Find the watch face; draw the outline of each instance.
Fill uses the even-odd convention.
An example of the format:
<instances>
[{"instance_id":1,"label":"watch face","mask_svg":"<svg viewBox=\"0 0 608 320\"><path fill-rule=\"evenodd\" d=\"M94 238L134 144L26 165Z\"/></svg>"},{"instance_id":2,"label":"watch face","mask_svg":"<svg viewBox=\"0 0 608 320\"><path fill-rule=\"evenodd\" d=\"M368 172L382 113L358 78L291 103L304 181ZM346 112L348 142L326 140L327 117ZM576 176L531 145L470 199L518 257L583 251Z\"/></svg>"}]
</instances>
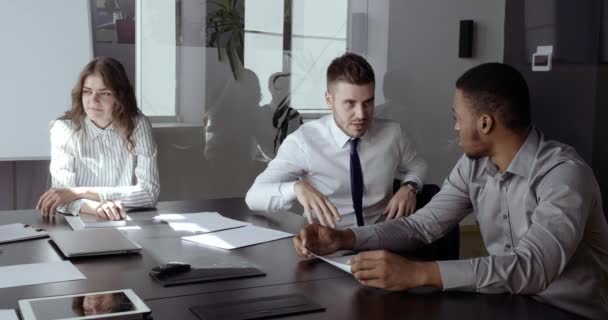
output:
<instances>
[{"instance_id":1,"label":"watch face","mask_svg":"<svg viewBox=\"0 0 608 320\"><path fill-rule=\"evenodd\" d=\"M403 186L407 186L410 190L417 194L418 192L419 194L420 189L416 183L410 181L403 183Z\"/></svg>"}]
</instances>

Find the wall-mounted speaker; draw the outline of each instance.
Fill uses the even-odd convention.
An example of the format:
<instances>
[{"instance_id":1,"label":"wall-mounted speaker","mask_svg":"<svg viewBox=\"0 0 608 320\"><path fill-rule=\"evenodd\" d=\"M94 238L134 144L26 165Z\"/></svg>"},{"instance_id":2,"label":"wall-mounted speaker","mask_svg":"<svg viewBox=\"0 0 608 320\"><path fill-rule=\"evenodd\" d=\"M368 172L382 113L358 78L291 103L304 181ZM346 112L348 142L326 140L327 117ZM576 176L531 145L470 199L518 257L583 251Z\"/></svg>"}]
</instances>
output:
<instances>
[{"instance_id":1,"label":"wall-mounted speaker","mask_svg":"<svg viewBox=\"0 0 608 320\"><path fill-rule=\"evenodd\" d=\"M474 20L460 20L459 39L459 58L469 58L473 57L473 46L474 24Z\"/></svg>"}]
</instances>

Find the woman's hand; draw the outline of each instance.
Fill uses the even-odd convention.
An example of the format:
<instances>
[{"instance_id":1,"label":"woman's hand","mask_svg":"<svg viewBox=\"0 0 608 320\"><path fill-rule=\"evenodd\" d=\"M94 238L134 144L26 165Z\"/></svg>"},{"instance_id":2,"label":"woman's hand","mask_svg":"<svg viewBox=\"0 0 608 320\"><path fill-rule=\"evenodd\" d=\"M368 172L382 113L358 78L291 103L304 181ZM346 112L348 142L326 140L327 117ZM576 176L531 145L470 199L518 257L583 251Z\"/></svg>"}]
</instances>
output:
<instances>
[{"instance_id":1,"label":"woman's hand","mask_svg":"<svg viewBox=\"0 0 608 320\"><path fill-rule=\"evenodd\" d=\"M126 218L126 212L122 205L121 201L116 201L106 200L99 205L96 209L96 213L99 217L110 220L122 220Z\"/></svg>"},{"instance_id":2,"label":"woman's hand","mask_svg":"<svg viewBox=\"0 0 608 320\"><path fill-rule=\"evenodd\" d=\"M35 208L42 211L43 216L54 215L56 212L57 207L63 204L69 203L75 200L79 199L79 194L72 188L51 188L42 195L39 200Z\"/></svg>"}]
</instances>

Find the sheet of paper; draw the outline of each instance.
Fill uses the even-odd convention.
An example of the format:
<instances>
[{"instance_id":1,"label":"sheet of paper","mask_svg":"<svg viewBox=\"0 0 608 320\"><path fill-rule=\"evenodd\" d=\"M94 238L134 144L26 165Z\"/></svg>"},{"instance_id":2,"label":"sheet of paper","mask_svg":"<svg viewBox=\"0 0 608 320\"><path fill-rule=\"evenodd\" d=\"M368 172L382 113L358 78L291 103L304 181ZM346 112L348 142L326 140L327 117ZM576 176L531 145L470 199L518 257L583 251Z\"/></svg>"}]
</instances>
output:
<instances>
[{"instance_id":1,"label":"sheet of paper","mask_svg":"<svg viewBox=\"0 0 608 320\"><path fill-rule=\"evenodd\" d=\"M0 225L0 243L16 241L44 237L48 236L48 233L46 231L20 223L14 223L16 224Z\"/></svg>"},{"instance_id":2,"label":"sheet of paper","mask_svg":"<svg viewBox=\"0 0 608 320\"><path fill-rule=\"evenodd\" d=\"M0 319L7 320L19 320L15 311L16 310L10 309L8 310L0 310Z\"/></svg>"},{"instance_id":3,"label":"sheet of paper","mask_svg":"<svg viewBox=\"0 0 608 320\"><path fill-rule=\"evenodd\" d=\"M280 231L248 225L248 226L206 234L182 237L182 239L210 246L226 249L233 249L272 241L293 236L292 234Z\"/></svg>"},{"instance_id":4,"label":"sheet of paper","mask_svg":"<svg viewBox=\"0 0 608 320\"><path fill-rule=\"evenodd\" d=\"M311 252L312 255L338 268L342 270L351 274L351 267L348 263L351 258L357 254L347 254L351 251L339 251L331 255L323 256L317 255Z\"/></svg>"},{"instance_id":5,"label":"sheet of paper","mask_svg":"<svg viewBox=\"0 0 608 320\"><path fill-rule=\"evenodd\" d=\"M164 214L154 217L154 219L167 222L174 230L179 231L202 232L211 232L236 228L250 225L250 223L240 221L228 218L225 217L216 212L199 212L201 213L177 214Z\"/></svg>"},{"instance_id":6,"label":"sheet of paper","mask_svg":"<svg viewBox=\"0 0 608 320\"><path fill-rule=\"evenodd\" d=\"M84 275L69 261L61 261L57 262L53 262L17 265L0 267L0 288L4 288L29 285L42 284L47 283L86 279Z\"/></svg>"}]
</instances>

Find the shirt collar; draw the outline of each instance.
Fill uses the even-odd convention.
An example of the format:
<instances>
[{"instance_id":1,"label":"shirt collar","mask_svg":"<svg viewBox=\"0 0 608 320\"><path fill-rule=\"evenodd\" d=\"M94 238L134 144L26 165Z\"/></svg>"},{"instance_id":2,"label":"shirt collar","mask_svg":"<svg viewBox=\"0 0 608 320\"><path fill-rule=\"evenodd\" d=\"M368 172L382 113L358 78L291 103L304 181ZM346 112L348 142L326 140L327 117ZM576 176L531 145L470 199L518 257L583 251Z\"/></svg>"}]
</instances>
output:
<instances>
[{"instance_id":1,"label":"shirt collar","mask_svg":"<svg viewBox=\"0 0 608 320\"><path fill-rule=\"evenodd\" d=\"M490 157L486 157L485 160L486 161L485 168L486 173L491 176L495 176L499 171L498 167L496 165L493 161L491 161Z\"/></svg>"},{"instance_id":2,"label":"shirt collar","mask_svg":"<svg viewBox=\"0 0 608 320\"><path fill-rule=\"evenodd\" d=\"M530 131L526 140L519 150L507 169L506 171L516 175L518 175L528 179L532 166L533 161L534 163L536 152L538 149L540 142L540 132L536 128L532 128Z\"/></svg>"},{"instance_id":3,"label":"shirt collar","mask_svg":"<svg viewBox=\"0 0 608 320\"><path fill-rule=\"evenodd\" d=\"M112 123L107 127L105 128L100 128L95 125L90 118L86 117L85 116L84 125L85 131L88 136L90 139L94 139L101 135L114 130L114 127Z\"/></svg>"},{"instance_id":4,"label":"shirt collar","mask_svg":"<svg viewBox=\"0 0 608 320\"><path fill-rule=\"evenodd\" d=\"M345 133L341 128L339 128L335 121L333 114L328 115L328 120L331 134L338 149L342 149L352 138ZM373 119L370 126L362 137L360 137L360 142L371 143L373 134L372 130L374 126L373 125Z\"/></svg>"}]
</instances>

